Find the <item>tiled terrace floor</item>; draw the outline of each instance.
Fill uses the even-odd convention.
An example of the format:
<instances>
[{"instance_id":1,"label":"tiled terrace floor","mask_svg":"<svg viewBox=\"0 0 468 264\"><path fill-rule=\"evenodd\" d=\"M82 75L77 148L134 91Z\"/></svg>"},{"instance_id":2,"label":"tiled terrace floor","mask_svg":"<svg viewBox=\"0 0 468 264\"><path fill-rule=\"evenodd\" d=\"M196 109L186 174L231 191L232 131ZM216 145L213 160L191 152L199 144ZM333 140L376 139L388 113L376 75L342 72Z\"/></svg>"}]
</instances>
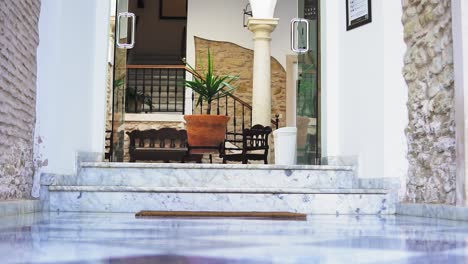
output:
<instances>
[{"instance_id":1,"label":"tiled terrace floor","mask_svg":"<svg viewBox=\"0 0 468 264\"><path fill-rule=\"evenodd\" d=\"M0 218L0 263L167 263L190 264L237 263L415 263L468 263L468 223L420 218L396 216L381 217L375 216L312 216L306 221L285 221L226 219L207 219L203 220L191 219L135 219L131 214L115 214L51 213L45 214L25 215L18 217Z\"/></svg>"}]
</instances>

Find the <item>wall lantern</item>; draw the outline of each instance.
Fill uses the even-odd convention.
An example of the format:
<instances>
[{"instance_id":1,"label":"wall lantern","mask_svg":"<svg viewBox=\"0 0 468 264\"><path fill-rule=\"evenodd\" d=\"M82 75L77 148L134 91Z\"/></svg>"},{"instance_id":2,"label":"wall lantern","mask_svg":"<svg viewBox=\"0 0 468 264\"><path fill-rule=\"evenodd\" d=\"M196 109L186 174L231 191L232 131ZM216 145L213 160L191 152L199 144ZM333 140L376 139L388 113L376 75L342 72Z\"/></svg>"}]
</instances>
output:
<instances>
[{"instance_id":1,"label":"wall lantern","mask_svg":"<svg viewBox=\"0 0 468 264\"><path fill-rule=\"evenodd\" d=\"M243 8L243 26L246 27L247 27L247 22L246 22L248 18L245 17L249 16L252 17L252 12L251 8L250 3L248 3L245 8L244 10Z\"/></svg>"}]
</instances>

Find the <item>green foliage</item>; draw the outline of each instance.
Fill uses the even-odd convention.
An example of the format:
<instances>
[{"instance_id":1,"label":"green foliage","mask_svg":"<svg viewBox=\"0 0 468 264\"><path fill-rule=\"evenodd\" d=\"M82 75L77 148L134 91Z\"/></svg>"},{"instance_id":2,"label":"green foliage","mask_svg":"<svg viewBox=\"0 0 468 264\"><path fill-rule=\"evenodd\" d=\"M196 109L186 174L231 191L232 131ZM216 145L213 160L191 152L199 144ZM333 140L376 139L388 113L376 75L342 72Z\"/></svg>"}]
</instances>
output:
<instances>
[{"instance_id":1,"label":"green foliage","mask_svg":"<svg viewBox=\"0 0 468 264\"><path fill-rule=\"evenodd\" d=\"M207 114L211 114L211 102L218 97L222 98L232 94L231 93L237 88L231 84L235 81L239 79L239 76L223 75L214 75L214 66L213 59L211 55L209 48L208 50L207 65L207 69L200 73L196 70L192 66L185 62L188 67L193 75L193 80L184 82L185 86L191 89L198 94L197 106L201 104L204 101L206 101L208 106L207 109Z\"/></svg>"},{"instance_id":2,"label":"green foliage","mask_svg":"<svg viewBox=\"0 0 468 264\"><path fill-rule=\"evenodd\" d=\"M139 104L143 103L146 105L151 106L153 102L151 96L137 90L136 87L126 87L126 90L125 87L125 78L115 80L114 85L115 89L125 89L125 99L127 107L127 111L132 112L130 111L134 111L134 109L128 109L128 106L129 102L133 102L136 104L141 103Z\"/></svg>"},{"instance_id":3,"label":"green foliage","mask_svg":"<svg viewBox=\"0 0 468 264\"><path fill-rule=\"evenodd\" d=\"M317 101L316 94L317 90L316 75L315 73L309 73L315 70L315 66L311 64L303 64L303 72L300 79L297 92L297 114L300 116L317 117L316 108Z\"/></svg>"},{"instance_id":4,"label":"green foliage","mask_svg":"<svg viewBox=\"0 0 468 264\"><path fill-rule=\"evenodd\" d=\"M115 80L114 83L114 87L117 89L122 89L120 88L124 87L125 81L125 79L117 79L119 80Z\"/></svg>"},{"instance_id":5,"label":"green foliage","mask_svg":"<svg viewBox=\"0 0 468 264\"><path fill-rule=\"evenodd\" d=\"M151 96L139 91L134 87L127 87L126 92L126 101L132 100L138 102L142 102L147 105L150 106L152 105L152 100Z\"/></svg>"}]
</instances>

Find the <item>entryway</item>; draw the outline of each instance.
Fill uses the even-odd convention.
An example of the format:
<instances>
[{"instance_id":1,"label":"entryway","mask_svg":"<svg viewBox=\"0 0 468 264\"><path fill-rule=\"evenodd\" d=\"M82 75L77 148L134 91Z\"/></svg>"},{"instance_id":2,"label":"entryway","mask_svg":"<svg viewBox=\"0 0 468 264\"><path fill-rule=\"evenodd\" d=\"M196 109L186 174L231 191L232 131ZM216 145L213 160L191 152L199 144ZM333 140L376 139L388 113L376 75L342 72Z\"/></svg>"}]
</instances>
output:
<instances>
[{"instance_id":1,"label":"entryway","mask_svg":"<svg viewBox=\"0 0 468 264\"><path fill-rule=\"evenodd\" d=\"M130 160L129 152L130 142L127 133L136 130L160 129L169 127L179 130L185 129L183 114L195 114L205 112L207 105L196 105L197 95L183 85L184 80L191 77L184 63L185 59L197 68L203 68L206 63L207 50L213 51L216 70L223 74L234 74L240 76L238 90L230 96L215 99L211 104L214 114L231 116L226 133L226 143L231 148L240 148L244 129L252 127L252 91L253 52L249 46L253 34L242 26L242 21L235 21L232 13L237 10L239 20L252 14L247 0L237 3L227 0L210 3L204 0L153 1L143 0L115 0L115 13L111 15L115 21L115 34L112 87L112 108L109 114L107 140L109 146L106 150L109 161L122 162ZM272 49L272 99L271 127L298 126L297 150L297 164L316 165L322 162L320 119L320 9L318 0L298 0L296 6L291 7L291 1L279 0L276 13L281 20L278 30L272 41L281 45ZM206 13L213 14L211 19L201 12L204 6Z\"/></svg>"}]
</instances>

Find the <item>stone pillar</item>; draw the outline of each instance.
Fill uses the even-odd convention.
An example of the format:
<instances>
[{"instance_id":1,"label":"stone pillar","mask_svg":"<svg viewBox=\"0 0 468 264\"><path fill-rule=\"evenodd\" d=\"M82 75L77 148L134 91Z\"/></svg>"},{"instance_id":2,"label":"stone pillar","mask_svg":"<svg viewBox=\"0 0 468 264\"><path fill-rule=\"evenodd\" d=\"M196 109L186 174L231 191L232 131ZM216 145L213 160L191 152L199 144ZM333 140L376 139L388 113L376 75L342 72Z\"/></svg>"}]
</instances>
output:
<instances>
[{"instance_id":1,"label":"stone pillar","mask_svg":"<svg viewBox=\"0 0 468 264\"><path fill-rule=\"evenodd\" d=\"M252 124L260 124L266 126L271 126L271 100L272 96L271 89L271 54L270 50L271 34L277 26L279 19L273 18L250 18L248 22L248 29L254 33L254 53L253 76L252 114Z\"/></svg>"}]
</instances>

